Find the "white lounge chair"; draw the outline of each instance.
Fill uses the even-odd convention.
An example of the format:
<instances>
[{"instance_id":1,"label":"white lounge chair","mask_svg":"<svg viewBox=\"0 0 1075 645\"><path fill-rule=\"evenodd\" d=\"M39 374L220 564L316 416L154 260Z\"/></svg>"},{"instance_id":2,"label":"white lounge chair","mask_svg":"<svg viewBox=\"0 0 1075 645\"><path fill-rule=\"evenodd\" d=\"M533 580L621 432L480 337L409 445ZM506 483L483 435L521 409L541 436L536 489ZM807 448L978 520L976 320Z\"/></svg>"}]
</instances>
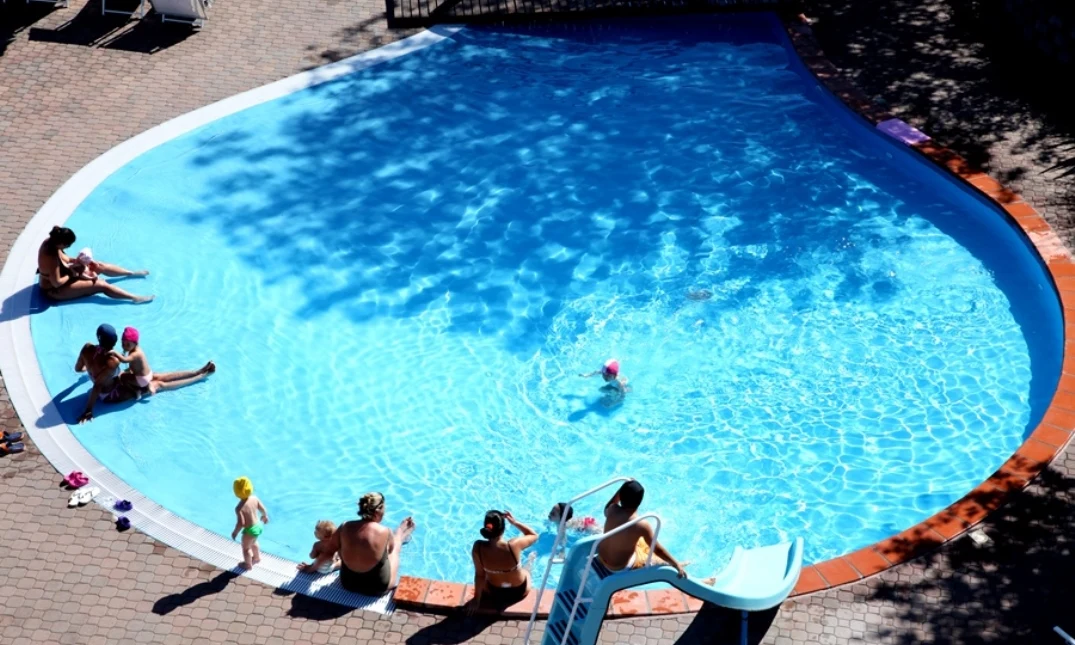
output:
<instances>
[{"instance_id":1,"label":"white lounge chair","mask_svg":"<svg viewBox=\"0 0 1075 645\"><path fill-rule=\"evenodd\" d=\"M163 22L178 22L190 24L196 27L201 27L207 18L206 8L211 4L204 0L148 0L156 13L160 14Z\"/></svg>"}]
</instances>

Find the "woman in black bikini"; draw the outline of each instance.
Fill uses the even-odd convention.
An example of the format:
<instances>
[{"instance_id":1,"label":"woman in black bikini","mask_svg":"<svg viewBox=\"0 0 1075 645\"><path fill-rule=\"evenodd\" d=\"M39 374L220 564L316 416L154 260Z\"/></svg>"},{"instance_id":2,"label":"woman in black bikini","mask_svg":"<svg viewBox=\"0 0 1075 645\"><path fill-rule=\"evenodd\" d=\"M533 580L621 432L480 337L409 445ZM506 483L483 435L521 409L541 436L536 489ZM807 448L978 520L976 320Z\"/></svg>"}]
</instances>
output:
<instances>
[{"instance_id":1,"label":"woman in black bikini","mask_svg":"<svg viewBox=\"0 0 1075 645\"><path fill-rule=\"evenodd\" d=\"M530 570L521 564L520 553L537 541L538 535L534 530L514 519L510 512L490 510L486 513L483 527L480 531L485 540L474 542L472 549L472 557L475 569L475 594L469 607L472 612L484 603L498 610L503 610L524 599L530 591ZM523 534L508 541L504 539L505 523L509 523Z\"/></svg>"},{"instance_id":2,"label":"woman in black bikini","mask_svg":"<svg viewBox=\"0 0 1075 645\"><path fill-rule=\"evenodd\" d=\"M381 523L385 513L385 502L382 493L368 493L359 500L359 513L361 520L345 522L330 539L329 548L338 552L341 560L339 579L342 586L349 591L369 596L379 596L398 585L401 546L408 540L415 527L414 519L407 517L393 533Z\"/></svg>"},{"instance_id":3,"label":"woman in black bikini","mask_svg":"<svg viewBox=\"0 0 1075 645\"><path fill-rule=\"evenodd\" d=\"M76 237L72 229L55 226L39 248L38 262L39 284L42 292L47 298L57 301L71 300L100 293L112 298L130 300L136 303L152 301L153 296L136 296L96 276L85 275L87 268L81 264L73 261L65 254L65 250L75 243ZM146 276L148 271L131 271L115 265L97 262L90 262L90 272L112 277L127 276Z\"/></svg>"}]
</instances>

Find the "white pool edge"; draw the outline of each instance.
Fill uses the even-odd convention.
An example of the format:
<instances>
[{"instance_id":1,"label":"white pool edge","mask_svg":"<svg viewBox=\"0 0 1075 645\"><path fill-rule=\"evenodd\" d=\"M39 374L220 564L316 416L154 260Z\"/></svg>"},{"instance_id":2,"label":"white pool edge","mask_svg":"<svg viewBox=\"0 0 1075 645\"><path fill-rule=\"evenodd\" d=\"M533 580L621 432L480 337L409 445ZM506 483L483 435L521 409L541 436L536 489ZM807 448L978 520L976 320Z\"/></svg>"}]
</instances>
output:
<instances>
[{"instance_id":1,"label":"white pool edge","mask_svg":"<svg viewBox=\"0 0 1075 645\"><path fill-rule=\"evenodd\" d=\"M441 25L367 52L232 96L168 121L119 144L87 164L62 185L34 215L14 243L0 274L0 297L7 307L0 318L0 370L13 407L34 444L60 474L81 470L102 490L101 498L128 499L135 509L125 514L133 527L168 546L224 570L232 570L243 558L239 544L176 515L142 495L96 460L63 422L39 427L40 419L60 419L41 373L31 333L30 318L33 286L36 282L37 248L53 225L63 224L90 193L111 174L146 151L218 119L431 46L456 34L462 26ZM297 563L265 553L261 563L243 575L264 584L355 608L387 614L396 609L390 593L375 599L351 593L334 584L338 574L315 576L296 573ZM72 346L72 361L80 344Z\"/></svg>"}]
</instances>

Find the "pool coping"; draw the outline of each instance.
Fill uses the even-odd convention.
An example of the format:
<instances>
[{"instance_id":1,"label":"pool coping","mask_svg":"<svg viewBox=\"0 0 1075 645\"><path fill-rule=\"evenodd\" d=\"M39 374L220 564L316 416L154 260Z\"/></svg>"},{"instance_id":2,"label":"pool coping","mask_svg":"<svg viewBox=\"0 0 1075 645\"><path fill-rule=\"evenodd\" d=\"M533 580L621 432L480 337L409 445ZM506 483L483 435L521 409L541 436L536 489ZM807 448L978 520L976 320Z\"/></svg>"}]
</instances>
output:
<instances>
[{"instance_id":1,"label":"pool coping","mask_svg":"<svg viewBox=\"0 0 1075 645\"><path fill-rule=\"evenodd\" d=\"M18 347L14 322L24 326L29 340L29 294L21 268L55 219L69 215L73 207L63 212L62 204L84 190L76 205L106 176L128 160L134 143L155 132L162 138L144 149L227 114L292 92L429 45L429 35L455 27L424 31L406 46L390 45L235 96L174 119L106 152L67 181L29 222L12 249L0 278L0 291L19 306L16 321L0 321L0 362L11 399L33 442L61 473L78 466L110 495L136 502L131 524L152 537L224 570L241 558L237 544L174 515L141 496L97 462L67 428L38 427L42 409L30 392L36 382L43 386L33 345ZM805 567L792 595L799 596L862 580L919 557L966 533L1007 501L1009 495L1027 486L1071 440L1075 421L1075 362L1066 351L1069 335L1065 326L1065 360L1055 397L1040 425L998 471L963 498L937 514L891 538L841 557ZM1040 215L1022 199L945 148L930 142L912 145L922 155L962 179L998 204L1026 235L1047 265L1067 320L1069 307L1075 309L1075 265L1063 244ZM855 89L823 55L807 26L790 21L784 23L800 60L813 75L852 110L874 124L892 118ZM264 583L350 606L391 612L392 599L385 596L378 605L340 590L332 575L321 578L294 576L294 562L266 555L266 562L247 575ZM473 595L473 585L403 576L394 598L395 605L437 613L455 610ZM608 616L670 615L698 611L703 603L676 590L626 591L615 594ZM537 593L500 613L507 618L529 618ZM545 593L539 615L547 615L554 594ZM86 179L91 168L105 174L95 181ZM74 445L61 443L65 432Z\"/></svg>"}]
</instances>

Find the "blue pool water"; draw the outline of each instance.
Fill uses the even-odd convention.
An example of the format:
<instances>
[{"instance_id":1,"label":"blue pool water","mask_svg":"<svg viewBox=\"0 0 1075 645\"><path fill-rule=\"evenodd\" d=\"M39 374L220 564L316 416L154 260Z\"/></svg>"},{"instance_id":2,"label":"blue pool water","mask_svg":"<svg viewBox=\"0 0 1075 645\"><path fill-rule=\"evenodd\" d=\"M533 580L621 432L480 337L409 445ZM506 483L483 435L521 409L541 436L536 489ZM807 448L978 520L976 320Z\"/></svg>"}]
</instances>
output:
<instances>
[{"instance_id":1,"label":"blue pool water","mask_svg":"<svg viewBox=\"0 0 1075 645\"><path fill-rule=\"evenodd\" d=\"M851 119L798 68L770 16L705 17L509 29L469 29L431 48L225 118L146 153L108 178L68 221L99 258L153 270L151 278L122 284L158 299L146 307L95 301L51 307L31 319L42 371L65 419L74 420L88 387L70 370L78 350L100 322L139 327L152 365L159 372L217 362L220 372L204 384L102 412L92 424L71 428L97 459L166 508L226 536L233 526L231 480L250 475L273 520L261 538L264 550L299 560L307 554L317 519L348 520L362 492L384 491L392 523L412 513L420 527L402 559L407 574L463 581L472 576L469 551L486 508L505 508L539 528L551 504L622 473L647 485L645 507L664 516L663 542L701 575L713 573L736 544L752 546L803 534L809 561L836 556L897 533L961 497L1007 459L1040 417L1059 376L1060 316L1053 289L1022 238L991 208ZM604 407L596 380L576 376L616 357L634 389L622 406ZM598 515L604 498L580 510Z\"/></svg>"}]
</instances>

